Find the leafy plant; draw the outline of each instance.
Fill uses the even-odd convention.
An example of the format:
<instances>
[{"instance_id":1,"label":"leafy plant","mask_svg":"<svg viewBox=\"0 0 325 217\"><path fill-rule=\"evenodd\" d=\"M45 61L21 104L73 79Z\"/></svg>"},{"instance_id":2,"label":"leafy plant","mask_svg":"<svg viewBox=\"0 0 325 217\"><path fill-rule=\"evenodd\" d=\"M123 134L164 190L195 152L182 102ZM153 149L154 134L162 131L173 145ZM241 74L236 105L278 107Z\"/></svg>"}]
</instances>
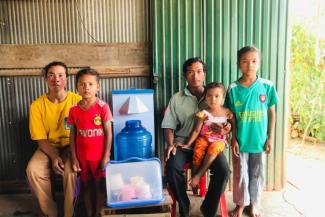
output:
<instances>
[{"instance_id":1,"label":"leafy plant","mask_svg":"<svg viewBox=\"0 0 325 217\"><path fill-rule=\"evenodd\" d=\"M295 115L299 115L300 118L298 122L292 123L295 128L306 135L314 137L325 142L325 63L325 40L317 39L304 25L300 24L298 25L294 25L292 29L291 46L291 58L290 63L291 81L290 98L291 114Z\"/></svg>"}]
</instances>

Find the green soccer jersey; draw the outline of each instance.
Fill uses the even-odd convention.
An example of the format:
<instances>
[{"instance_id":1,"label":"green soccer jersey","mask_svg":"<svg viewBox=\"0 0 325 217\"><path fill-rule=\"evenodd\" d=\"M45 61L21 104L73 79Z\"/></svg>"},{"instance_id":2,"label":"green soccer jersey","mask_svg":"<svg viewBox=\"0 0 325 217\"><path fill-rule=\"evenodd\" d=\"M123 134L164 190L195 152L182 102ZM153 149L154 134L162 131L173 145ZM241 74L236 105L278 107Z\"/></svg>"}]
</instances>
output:
<instances>
[{"instance_id":1,"label":"green soccer jersey","mask_svg":"<svg viewBox=\"0 0 325 217\"><path fill-rule=\"evenodd\" d=\"M241 152L258 153L263 151L264 145L267 139L268 121L268 109L278 102L278 96L272 82L268 80L260 78L258 78L251 86L247 87L242 85L237 81L230 85L227 92L226 104L231 110L235 114L237 127L237 138Z\"/></svg>"}]
</instances>

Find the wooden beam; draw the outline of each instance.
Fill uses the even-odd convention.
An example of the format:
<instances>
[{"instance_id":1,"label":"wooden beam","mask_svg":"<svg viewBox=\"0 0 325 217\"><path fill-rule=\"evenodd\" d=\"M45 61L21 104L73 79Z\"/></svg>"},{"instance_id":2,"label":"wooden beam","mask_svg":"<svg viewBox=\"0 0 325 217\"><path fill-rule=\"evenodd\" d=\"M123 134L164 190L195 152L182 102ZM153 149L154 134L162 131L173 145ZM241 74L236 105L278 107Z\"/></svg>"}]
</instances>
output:
<instances>
[{"instance_id":1,"label":"wooden beam","mask_svg":"<svg viewBox=\"0 0 325 217\"><path fill-rule=\"evenodd\" d=\"M140 66L149 65L151 64L150 43L122 43L100 44L86 44L50 44L28 45L0 45L0 69L22 69L41 68L50 62L56 60L65 62L70 67L102 66L109 67Z\"/></svg>"},{"instance_id":2,"label":"wooden beam","mask_svg":"<svg viewBox=\"0 0 325 217\"><path fill-rule=\"evenodd\" d=\"M85 67L90 67L96 69L101 76L110 77L140 77L138 76L145 77L150 76L150 66L148 65L145 65L141 66L113 66L109 67L103 66L87 66ZM41 76L41 68L33 68L31 69L0 69L0 76ZM77 72L80 68L69 68L69 74L76 74Z\"/></svg>"}]
</instances>

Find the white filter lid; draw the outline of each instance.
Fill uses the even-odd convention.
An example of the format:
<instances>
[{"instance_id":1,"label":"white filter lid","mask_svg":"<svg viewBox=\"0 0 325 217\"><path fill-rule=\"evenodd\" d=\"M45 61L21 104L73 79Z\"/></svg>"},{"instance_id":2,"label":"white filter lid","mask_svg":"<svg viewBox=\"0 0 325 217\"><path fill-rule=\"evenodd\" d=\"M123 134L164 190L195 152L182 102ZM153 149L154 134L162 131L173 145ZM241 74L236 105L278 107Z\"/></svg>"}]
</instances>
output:
<instances>
[{"instance_id":1,"label":"white filter lid","mask_svg":"<svg viewBox=\"0 0 325 217\"><path fill-rule=\"evenodd\" d=\"M130 95L128 98L125 102L121 107L119 111L120 114L122 115L135 114L148 112L149 110L145 104L143 103L141 99L140 99L136 96Z\"/></svg>"}]
</instances>

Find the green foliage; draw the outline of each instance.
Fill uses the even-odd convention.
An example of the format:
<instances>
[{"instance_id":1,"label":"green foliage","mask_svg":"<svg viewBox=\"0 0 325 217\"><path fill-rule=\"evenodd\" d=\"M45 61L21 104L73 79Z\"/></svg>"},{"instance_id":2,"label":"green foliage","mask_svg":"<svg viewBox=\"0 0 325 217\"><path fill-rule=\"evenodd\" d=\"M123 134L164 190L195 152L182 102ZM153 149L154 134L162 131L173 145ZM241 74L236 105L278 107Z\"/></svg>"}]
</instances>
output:
<instances>
[{"instance_id":1,"label":"green foliage","mask_svg":"<svg viewBox=\"0 0 325 217\"><path fill-rule=\"evenodd\" d=\"M325 40L318 39L308 31L306 27L302 25L294 25L292 29L291 48L291 58L290 63L291 81L290 98L291 114L299 115L300 119L299 122L292 123L295 128L306 135L312 136L320 140L325 141L325 63L324 65L325 59L324 55L325 53Z\"/></svg>"}]
</instances>

